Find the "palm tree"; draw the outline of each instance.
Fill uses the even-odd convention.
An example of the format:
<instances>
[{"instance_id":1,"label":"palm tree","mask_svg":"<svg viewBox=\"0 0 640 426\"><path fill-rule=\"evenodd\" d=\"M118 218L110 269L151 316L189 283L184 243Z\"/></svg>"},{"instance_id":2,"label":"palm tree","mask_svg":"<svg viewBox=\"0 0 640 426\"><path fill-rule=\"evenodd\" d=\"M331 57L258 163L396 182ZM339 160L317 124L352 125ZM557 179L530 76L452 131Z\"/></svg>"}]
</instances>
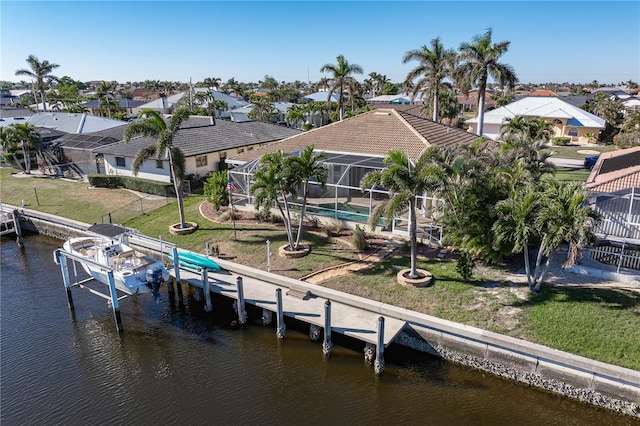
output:
<instances>
[{"instance_id":1,"label":"palm tree","mask_svg":"<svg viewBox=\"0 0 640 426\"><path fill-rule=\"evenodd\" d=\"M111 118L111 103L115 100L115 96L117 89L117 82L113 81L109 82L101 81L97 89L96 94L98 96L99 102L102 106L106 106L108 114L108 118ZM119 104L117 108L119 110Z\"/></svg>"},{"instance_id":2,"label":"palm tree","mask_svg":"<svg viewBox=\"0 0 640 426\"><path fill-rule=\"evenodd\" d=\"M254 202L257 210L263 207L267 212L275 202L283 219L287 235L289 247L292 251L295 246L295 241L293 237L291 222L291 216L288 201L289 198L296 197L295 182L291 177L290 168L287 167L283 151L280 150L276 152L263 155L259 162L260 166L253 175L253 178L250 189L250 194L255 197Z\"/></svg>"},{"instance_id":3,"label":"palm tree","mask_svg":"<svg viewBox=\"0 0 640 426\"><path fill-rule=\"evenodd\" d=\"M478 91L478 127L476 133L482 137L483 127L486 90L489 77L493 78L499 82L501 86L512 89L518 81L515 71L510 65L497 62L503 54L507 52L510 41L503 41L492 44L492 29L490 28L481 36L474 36L472 43L461 43L459 56L460 64L455 71L456 79L461 85L462 91L467 94L472 85L477 85Z\"/></svg>"},{"instance_id":4,"label":"palm tree","mask_svg":"<svg viewBox=\"0 0 640 426\"><path fill-rule=\"evenodd\" d=\"M288 125L294 128L301 128L306 116L305 110L303 105L294 104L290 106L287 112L286 120Z\"/></svg>"},{"instance_id":5,"label":"palm tree","mask_svg":"<svg viewBox=\"0 0 640 426\"><path fill-rule=\"evenodd\" d=\"M277 111L269 99L265 97L257 96L253 96L251 99L252 108L248 115L252 120L256 120L266 122L271 122L275 115L276 115Z\"/></svg>"},{"instance_id":6,"label":"palm tree","mask_svg":"<svg viewBox=\"0 0 640 426\"><path fill-rule=\"evenodd\" d=\"M300 242L300 236L302 232L302 226L306 210L309 182L312 180L324 187L326 183L328 175L328 170L326 166L321 160L327 158L327 154L323 152L314 155L314 145L306 146L297 156L290 157L289 166L291 169L291 176L295 183L302 186L302 190L303 200L301 208L300 217L296 239L292 250L297 250Z\"/></svg>"},{"instance_id":7,"label":"palm tree","mask_svg":"<svg viewBox=\"0 0 640 426\"><path fill-rule=\"evenodd\" d=\"M497 243L508 241L513 243L512 254L523 252L528 283L532 291L539 292L548 271L553 254L562 242L569 243L571 249L568 257L563 266L570 266L574 264L580 247L595 240L590 224L599 220L600 216L586 204L588 193L582 188L580 183L570 182L561 182L548 175L536 186L528 186L518 191L511 197L498 203L496 206L499 216L493 227ZM533 242L538 242L539 246L533 271L530 269L529 244Z\"/></svg>"},{"instance_id":8,"label":"palm tree","mask_svg":"<svg viewBox=\"0 0 640 426\"><path fill-rule=\"evenodd\" d=\"M416 196L435 189L438 183L433 175L429 157L425 151L413 166L410 160L401 150L391 150L384 157L385 170L375 171L365 175L361 182L361 188L366 191L376 185L389 190L389 198L376 207L371 216L369 224L373 230L382 216L390 223L395 217L408 209L410 229L409 228L411 251L411 266L409 278L414 279L419 277L417 269L417 229Z\"/></svg>"},{"instance_id":9,"label":"palm tree","mask_svg":"<svg viewBox=\"0 0 640 426\"><path fill-rule=\"evenodd\" d=\"M444 79L451 75L455 65L456 53L451 49L445 49L439 37L431 40L431 48L425 45L418 49L411 50L406 53L403 58L403 64L416 59L420 63L412 70L408 74L405 80L412 83L418 77L418 81L414 86L413 97L426 86L427 88L428 99L433 99L433 122L439 122L440 87L443 83Z\"/></svg>"},{"instance_id":10,"label":"palm tree","mask_svg":"<svg viewBox=\"0 0 640 426\"><path fill-rule=\"evenodd\" d=\"M136 176L140 168L145 161L155 156L158 160L168 158L170 171L178 203L181 229L186 227L183 202L183 186L185 166L185 159L181 150L173 144L173 139L181 124L189 118L189 111L185 109L179 109L171 117L169 124L157 111L150 109L144 109L139 113L138 118L147 117L146 119L131 124L124 132L124 141L129 142L135 136L151 137L156 139L156 144L142 149L134 159L133 172Z\"/></svg>"},{"instance_id":11,"label":"palm tree","mask_svg":"<svg viewBox=\"0 0 640 426\"><path fill-rule=\"evenodd\" d=\"M33 55L29 55L26 60L31 69L20 69L15 72L15 76L22 75L34 78L34 89L39 91L40 93L44 111L47 112L46 103L45 90L50 86L52 81L57 81L58 77L50 74L54 69L60 66L57 64L51 63L46 60L40 61Z\"/></svg>"},{"instance_id":12,"label":"palm tree","mask_svg":"<svg viewBox=\"0 0 640 426\"><path fill-rule=\"evenodd\" d=\"M334 92L338 93L339 120L343 120L344 116L344 110L343 101L345 85L347 82L347 78L354 74L362 74L363 70L361 66L356 64L351 64L345 59L343 55L336 56L337 64L326 64L320 68L320 72L328 72L332 74L332 85L328 97L328 101Z\"/></svg>"},{"instance_id":13,"label":"palm tree","mask_svg":"<svg viewBox=\"0 0 640 426\"><path fill-rule=\"evenodd\" d=\"M41 136L36 127L28 122L23 123L14 123L7 127L2 129L2 133L0 136L0 142L4 153L7 159L10 159L27 174L30 174L31 166L31 150L35 150L36 158L41 154L42 140ZM16 153L21 149L23 159L22 164L18 159Z\"/></svg>"}]
</instances>

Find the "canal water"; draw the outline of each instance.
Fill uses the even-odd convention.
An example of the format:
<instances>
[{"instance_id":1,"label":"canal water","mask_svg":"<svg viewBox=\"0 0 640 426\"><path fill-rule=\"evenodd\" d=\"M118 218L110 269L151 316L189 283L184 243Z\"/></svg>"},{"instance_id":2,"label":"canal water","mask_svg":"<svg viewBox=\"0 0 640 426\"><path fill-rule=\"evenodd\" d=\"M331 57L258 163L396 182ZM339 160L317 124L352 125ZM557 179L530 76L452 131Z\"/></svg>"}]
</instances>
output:
<instances>
[{"instance_id":1,"label":"canal water","mask_svg":"<svg viewBox=\"0 0 640 426\"><path fill-rule=\"evenodd\" d=\"M75 313L69 311L59 268L53 261L53 252L62 242L42 236L28 236L22 251L12 239L1 239L0 322L0 422L3 426L18 425L174 424L191 425L327 425L615 425L638 424L636 420L444 362L422 354L397 349L387 351L385 374L376 377L372 366L364 361L362 352L346 341L344 346L335 346L330 360L323 358L320 342L312 342L304 332L288 328L284 341L277 340L274 326L263 326L256 315L240 330L228 326L233 318L230 299L214 299L214 313L206 314L185 285L184 306L171 302L164 287L160 302L148 295L120 302L124 333L118 333L107 301L78 288L73 289Z\"/></svg>"}]
</instances>

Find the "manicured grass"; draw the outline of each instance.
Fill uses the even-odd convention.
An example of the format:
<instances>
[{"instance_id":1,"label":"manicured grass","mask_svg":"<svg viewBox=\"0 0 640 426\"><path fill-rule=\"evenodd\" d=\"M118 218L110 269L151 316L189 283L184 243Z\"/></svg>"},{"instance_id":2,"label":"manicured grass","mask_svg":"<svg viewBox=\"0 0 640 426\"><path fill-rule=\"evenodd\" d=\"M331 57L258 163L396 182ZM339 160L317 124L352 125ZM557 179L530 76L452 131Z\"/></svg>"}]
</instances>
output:
<instances>
[{"instance_id":1,"label":"manicured grass","mask_svg":"<svg viewBox=\"0 0 640 426\"><path fill-rule=\"evenodd\" d=\"M618 289L594 288L573 289L553 287L544 289L540 293L534 294L522 305L528 312L532 340L552 347L609 363L623 366L640 371L640 293Z\"/></svg>"},{"instance_id":2,"label":"manicured grass","mask_svg":"<svg viewBox=\"0 0 640 426\"><path fill-rule=\"evenodd\" d=\"M130 191L122 189L89 188L88 183L50 177L40 177L35 175L30 177L15 177L16 169L2 167L0 171L0 202L20 206L23 200L26 208L32 209L89 223L100 223L111 213L113 223L120 223L133 217L139 216L143 212L148 211L167 204L166 199L143 199L138 195Z\"/></svg>"},{"instance_id":3,"label":"manicured grass","mask_svg":"<svg viewBox=\"0 0 640 426\"><path fill-rule=\"evenodd\" d=\"M610 145L602 146L595 144L589 145L551 146L547 149L552 152L554 157L572 159L576 159L583 160L589 154L580 153L577 151L596 151L601 153L614 151L618 148L614 145Z\"/></svg>"},{"instance_id":4,"label":"manicured grass","mask_svg":"<svg viewBox=\"0 0 640 426\"><path fill-rule=\"evenodd\" d=\"M560 181L580 182L582 183L586 182L591 172L590 170L584 169L577 169L561 168L557 168L555 174L556 178Z\"/></svg>"},{"instance_id":5,"label":"manicured grass","mask_svg":"<svg viewBox=\"0 0 640 426\"><path fill-rule=\"evenodd\" d=\"M404 287L396 283L396 274L400 269L409 267L409 253L398 253L372 269L338 278L322 285L386 303L527 340L601 361L640 370L640 294L634 291L606 288L568 288L544 286L540 294L530 293L524 287L501 282L501 275L493 271L490 278L477 271L472 282L464 282L455 269L455 263L421 258L417 267L431 271L436 278L432 286L420 289ZM237 224L235 234L233 223L214 223L201 216L199 207L205 197L191 196L185 199L186 220L199 224L199 230L192 234L183 236L170 235L167 228L179 220L177 205L160 199L158 208L144 213L130 209L128 218L117 222L138 230L148 236L174 242L182 248L204 253L206 243L218 245L222 257L263 270L267 269L266 240L271 241L271 272L297 278L328 267L355 260L357 256L348 239L329 238L323 233L304 232L302 239L312 245L311 254L301 259L284 259L277 255L278 247L286 243L285 228L268 223ZM122 206L135 205L139 196L126 190L88 189L87 184L57 179L31 178L17 178L10 176L12 169L0 169L0 192L2 202L19 205L23 198L29 208L92 223L99 222L103 215ZM35 200L34 187L38 192L40 207Z\"/></svg>"},{"instance_id":6,"label":"manicured grass","mask_svg":"<svg viewBox=\"0 0 640 426\"><path fill-rule=\"evenodd\" d=\"M136 229L146 235L174 243L185 249L205 253L207 242L212 251L214 245L218 245L221 257L242 264L249 265L256 268L267 270L267 240L270 240L270 271L282 275L298 278L324 268L356 260L357 254L348 243L335 238L330 239L321 233L304 232L300 241L311 244L312 248L310 255L297 259L284 259L277 255L279 246L288 244L284 227L268 223L238 224L235 233L232 220L223 224L211 222L199 213L199 205L206 199L202 196L191 196L184 199L186 221L195 222L200 226L197 232L188 235L178 236L171 235L168 231L170 225L178 222L179 217L177 208L175 204L163 207L144 215L125 222L124 225Z\"/></svg>"}]
</instances>

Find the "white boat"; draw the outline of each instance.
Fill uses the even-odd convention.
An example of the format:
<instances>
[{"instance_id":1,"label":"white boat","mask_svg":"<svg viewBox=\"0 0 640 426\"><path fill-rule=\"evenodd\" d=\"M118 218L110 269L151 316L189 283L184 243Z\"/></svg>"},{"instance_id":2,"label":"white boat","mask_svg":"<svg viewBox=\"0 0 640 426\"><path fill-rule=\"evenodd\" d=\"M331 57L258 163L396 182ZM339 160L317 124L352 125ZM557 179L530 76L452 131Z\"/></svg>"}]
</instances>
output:
<instances>
[{"instance_id":1,"label":"white boat","mask_svg":"<svg viewBox=\"0 0 640 426\"><path fill-rule=\"evenodd\" d=\"M112 269L116 288L121 291L130 295L154 292L156 295L160 285L170 279L170 274L161 262L134 249L117 239L98 237L88 237L70 238L62 245L65 251L82 257ZM108 270L88 262L80 262L84 270L98 281L108 284Z\"/></svg>"}]
</instances>

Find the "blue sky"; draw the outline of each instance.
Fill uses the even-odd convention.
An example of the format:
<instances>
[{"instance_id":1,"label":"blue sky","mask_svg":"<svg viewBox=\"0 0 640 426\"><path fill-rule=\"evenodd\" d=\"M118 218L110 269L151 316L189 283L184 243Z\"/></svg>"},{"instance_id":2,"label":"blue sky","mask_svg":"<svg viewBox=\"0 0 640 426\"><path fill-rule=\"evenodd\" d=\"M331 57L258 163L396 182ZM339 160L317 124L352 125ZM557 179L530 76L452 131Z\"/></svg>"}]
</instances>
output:
<instances>
[{"instance_id":1,"label":"blue sky","mask_svg":"<svg viewBox=\"0 0 640 426\"><path fill-rule=\"evenodd\" d=\"M26 58L30 54L60 65L53 74L59 77L66 75L81 81L97 80L138 81L147 80L200 81L206 77L218 77L225 81L232 77L239 81L256 82L268 74L280 81L317 81L324 75L318 71L325 64L334 62L339 53L364 69L364 75L355 77L362 81L371 72L385 74L394 82L401 82L415 63L402 64L402 57L407 51L418 48L439 36L446 48L456 48L492 27L494 41L511 41L509 49L500 61L512 65L522 83L564 82L587 83L596 80L601 83L640 82L640 1L444 1L282 1L126 1L12 1L0 0L0 80L18 81L25 78L15 76L15 70L27 67Z\"/></svg>"}]
</instances>

